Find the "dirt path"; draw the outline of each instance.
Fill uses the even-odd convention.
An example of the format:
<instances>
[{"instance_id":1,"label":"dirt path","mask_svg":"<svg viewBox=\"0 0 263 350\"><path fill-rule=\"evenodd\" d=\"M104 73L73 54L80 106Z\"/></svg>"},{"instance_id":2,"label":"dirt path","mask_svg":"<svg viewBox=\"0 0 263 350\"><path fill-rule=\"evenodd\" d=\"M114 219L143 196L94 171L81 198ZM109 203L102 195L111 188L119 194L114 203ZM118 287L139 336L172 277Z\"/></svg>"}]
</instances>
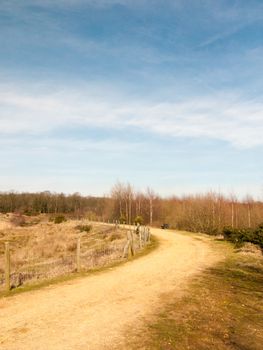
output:
<instances>
[{"instance_id":1,"label":"dirt path","mask_svg":"<svg viewBox=\"0 0 263 350\"><path fill-rule=\"evenodd\" d=\"M207 238L200 240L175 232L155 229L151 231L160 239L160 246L155 251L148 255L115 268L110 271L35 291L0 300L0 349L33 350L65 350L122 349L127 327L136 331L136 327L162 304L167 293L182 293L189 278L202 269L218 261L220 257L215 253L207 242Z\"/></svg>"}]
</instances>

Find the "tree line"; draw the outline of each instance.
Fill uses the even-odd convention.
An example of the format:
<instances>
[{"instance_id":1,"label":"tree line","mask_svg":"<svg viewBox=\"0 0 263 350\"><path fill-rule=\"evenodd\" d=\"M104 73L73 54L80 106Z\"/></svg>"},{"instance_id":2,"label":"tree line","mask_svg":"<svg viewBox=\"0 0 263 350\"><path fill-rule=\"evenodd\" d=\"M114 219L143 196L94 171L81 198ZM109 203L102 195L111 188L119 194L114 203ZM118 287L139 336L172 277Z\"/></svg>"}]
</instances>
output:
<instances>
[{"instance_id":1,"label":"tree line","mask_svg":"<svg viewBox=\"0 0 263 350\"><path fill-rule=\"evenodd\" d=\"M28 215L51 214L70 214L77 218L83 217L85 215L90 217L90 219L103 217L105 202L109 199L99 197L87 196L83 196L78 193L68 195L61 193L52 193L47 191L36 193L20 193L11 191L13 192L0 192L0 212L5 213L16 213Z\"/></svg>"},{"instance_id":2,"label":"tree line","mask_svg":"<svg viewBox=\"0 0 263 350\"><path fill-rule=\"evenodd\" d=\"M238 228L236 229L249 228L255 228L263 222L263 202L254 200L251 196L247 196L243 201L239 200L235 195L226 196L213 192L198 195L172 196L168 198L164 198L155 193L153 189L148 188L143 192L134 190L130 184L116 183L112 189L111 194L111 198L113 202L113 212L115 217L119 217L123 219L128 223L133 222L135 217L140 216L144 219L146 224L159 226L163 223L167 223L173 228L195 232L202 232L212 234L221 233L225 227Z\"/></svg>"},{"instance_id":3,"label":"tree line","mask_svg":"<svg viewBox=\"0 0 263 350\"><path fill-rule=\"evenodd\" d=\"M62 213L78 218L86 217L91 220L118 221L131 224L139 218L146 224L158 226L164 223L168 223L173 228L195 232L202 232L212 234L221 233L225 227L229 227L237 229L249 228L253 229L263 222L263 202L254 199L248 195L243 201L237 199L234 195L228 196L212 192L198 195L174 196L167 198L160 197L153 189L148 188L144 191L137 191L132 185L118 182L112 187L110 195L102 197L83 196L78 193L69 195L53 193L47 191L38 193L27 193L5 192L0 193L0 212L4 213L13 212L29 215Z\"/></svg>"}]
</instances>

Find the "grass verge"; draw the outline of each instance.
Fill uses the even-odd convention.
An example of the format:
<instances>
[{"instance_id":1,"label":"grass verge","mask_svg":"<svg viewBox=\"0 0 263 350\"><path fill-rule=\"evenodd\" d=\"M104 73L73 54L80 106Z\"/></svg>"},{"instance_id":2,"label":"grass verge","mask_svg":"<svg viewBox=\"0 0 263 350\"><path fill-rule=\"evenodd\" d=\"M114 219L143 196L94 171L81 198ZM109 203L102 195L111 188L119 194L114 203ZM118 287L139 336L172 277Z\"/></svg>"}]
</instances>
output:
<instances>
[{"instance_id":1,"label":"grass verge","mask_svg":"<svg viewBox=\"0 0 263 350\"><path fill-rule=\"evenodd\" d=\"M78 273L77 272L67 275L58 277L53 279L45 280L41 282L32 284L25 285L17 288L12 289L8 292L4 291L0 292L0 298L5 297L11 297L18 294L35 290L65 282L69 282L79 278L84 278L96 274L103 273L114 268L149 254L159 246L159 242L157 238L153 235L151 235L151 241L144 249L139 252L134 256L128 259L115 262L106 266L95 268L86 272L82 272Z\"/></svg>"},{"instance_id":2,"label":"grass verge","mask_svg":"<svg viewBox=\"0 0 263 350\"><path fill-rule=\"evenodd\" d=\"M198 350L228 350L232 349L247 350L261 350L263 342L263 259L255 256L235 253L227 248L226 253L226 259L213 268L208 269L201 275L195 277L184 297L177 299L173 295L169 295L169 303L164 307L162 312L154 317L153 321L143 330L144 336L136 337L133 343L127 344L128 349L175 350L183 350L187 349Z\"/></svg>"}]
</instances>

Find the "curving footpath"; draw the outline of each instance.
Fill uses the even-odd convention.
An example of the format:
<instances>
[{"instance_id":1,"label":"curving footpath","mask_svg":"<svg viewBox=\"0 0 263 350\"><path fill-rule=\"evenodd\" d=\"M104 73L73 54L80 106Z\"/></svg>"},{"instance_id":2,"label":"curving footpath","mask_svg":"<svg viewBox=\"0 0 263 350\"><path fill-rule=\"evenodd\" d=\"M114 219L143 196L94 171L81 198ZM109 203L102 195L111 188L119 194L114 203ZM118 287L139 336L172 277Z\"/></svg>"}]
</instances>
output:
<instances>
[{"instance_id":1,"label":"curving footpath","mask_svg":"<svg viewBox=\"0 0 263 350\"><path fill-rule=\"evenodd\" d=\"M209 238L196 239L192 236L188 236L175 231L152 229L152 233L161 241L159 247L150 254L101 273L59 284L7 298L0 299L0 349L7 350L73 350L122 349L127 331L131 330L136 336L136 329L165 303L165 297L171 293L181 296L189 279L205 268L212 265L221 259L209 243Z\"/></svg>"}]
</instances>

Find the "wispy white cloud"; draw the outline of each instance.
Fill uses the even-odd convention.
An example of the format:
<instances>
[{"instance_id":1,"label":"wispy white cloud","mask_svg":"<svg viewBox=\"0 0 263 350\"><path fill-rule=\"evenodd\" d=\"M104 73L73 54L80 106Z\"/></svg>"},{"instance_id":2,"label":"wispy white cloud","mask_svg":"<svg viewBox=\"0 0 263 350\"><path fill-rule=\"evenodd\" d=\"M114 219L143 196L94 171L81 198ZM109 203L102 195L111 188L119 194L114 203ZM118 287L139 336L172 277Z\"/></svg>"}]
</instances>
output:
<instances>
[{"instance_id":1,"label":"wispy white cloud","mask_svg":"<svg viewBox=\"0 0 263 350\"><path fill-rule=\"evenodd\" d=\"M249 23L263 19L263 14L262 10L263 8L263 4L259 1L253 5L249 2L240 0L234 2L230 3L228 1L224 2L225 1L219 1L211 3L210 1L206 2L206 6L209 10L215 20L223 22L234 23L238 23L243 22Z\"/></svg>"},{"instance_id":2,"label":"wispy white cloud","mask_svg":"<svg viewBox=\"0 0 263 350\"><path fill-rule=\"evenodd\" d=\"M155 2L157 1L151 0L56 0L55 2L52 0L44 0L46 1L38 0L25 0L22 2L17 2L17 0L2 0L2 5L6 8L10 8L14 6L19 7L23 7L35 5L43 7L43 8L52 6L53 7L75 7L81 5L90 5L98 7L103 6L110 6L115 4L126 5L139 4L144 5Z\"/></svg>"},{"instance_id":3,"label":"wispy white cloud","mask_svg":"<svg viewBox=\"0 0 263 350\"><path fill-rule=\"evenodd\" d=\"M247 148L263 145L263 103L258 101L245 100L237 95L220 94L209 96L203 96L176 101L175 100L159 103L153 100L141 99L133 99L123 95L118 98L118 93L115 94L106 90L91 87L87 88L81 87L78 91L68 88L58 88L50 87L50 92L34 92L28 88L27 90L10 87L6 88L3 84L0 88L0 134L9 135L21 133L34 134L43 134L61 127L65 128L76 127L96 127L110 129L122 129L137 128L146 132L174 137L208 138L227 142L238 148Z\"/></svg>"},{"instance_id":4,"label":"wispy white cloud","mask_svg":"<svg viewBox=\"0 0 263 350\"><path fill-rule=\"evenodd\" d=\"M239 26L235 26L235 27L229 30L223 30L216 34L208 38L198 45L198 48L205 48L218 42L228 38L234 35L245 26L239 25Z\"/></svg>"},{"instance_id":5,"label":"wispy white cloud","mask_svg":"<svg viewBox=\"0 0 263 350\"><path fill-rule=\"evenodd\" d=\"M8 148L9 153L18 155L29 154L47 155L48 156L56 154L76 154L94 152L107 152L112 155L127 152L136 152L142 149L143 143L139 142L135 142L128 140L119 140L111 138L106 138L102 140L98 140L93 138L78 139L75 137L64 138L60 136L54 137L46 137L44 136L40 138L28 138L25 134L25 136L14 137L9 135L9 137L4 137L0 139L0 153L6 153Z\"/></svg>"},{"instance_id":6,"label":"wispy white cloud","mask_svg":"<svg viewBox=\"0 0 263 350\"><path fill-rule=\"evenodd\" d=\"M72 10L85 7L103 8L102 9L114 6L119 5L131 8L137 8L153 6L158 4L158 0L55 0L57 1L49 0L25 0L21 1L13 0L1 0L1 11L4 13L11 13L15 16L24 17L31 11L33 7L45 10L48 9L55 10L53 9Z\"/></svg>"}]
</instances>

